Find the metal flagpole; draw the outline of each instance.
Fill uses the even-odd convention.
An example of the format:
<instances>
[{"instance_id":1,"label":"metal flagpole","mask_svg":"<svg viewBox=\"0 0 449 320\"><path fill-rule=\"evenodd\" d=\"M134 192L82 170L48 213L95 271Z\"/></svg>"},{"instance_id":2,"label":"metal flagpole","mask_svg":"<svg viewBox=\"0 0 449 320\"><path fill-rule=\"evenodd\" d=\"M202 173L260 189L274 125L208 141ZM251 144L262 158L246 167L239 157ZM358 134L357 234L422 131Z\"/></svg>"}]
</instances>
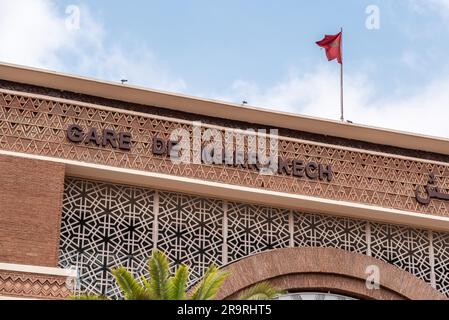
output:
<instances>
[{"instance_id":1,"label":"metal flagpole","mask_svg":"<svg viewBox=\"0 0 449 320\"><path fill-rule=\"evenodd\" d=\"M341 93L340 91L341 97L341 121L344 121L344 91L343 86L344 82L343 73L343 28L341 28L340 48L341 64L341 87Z\"/></svg>"}]
</instances>

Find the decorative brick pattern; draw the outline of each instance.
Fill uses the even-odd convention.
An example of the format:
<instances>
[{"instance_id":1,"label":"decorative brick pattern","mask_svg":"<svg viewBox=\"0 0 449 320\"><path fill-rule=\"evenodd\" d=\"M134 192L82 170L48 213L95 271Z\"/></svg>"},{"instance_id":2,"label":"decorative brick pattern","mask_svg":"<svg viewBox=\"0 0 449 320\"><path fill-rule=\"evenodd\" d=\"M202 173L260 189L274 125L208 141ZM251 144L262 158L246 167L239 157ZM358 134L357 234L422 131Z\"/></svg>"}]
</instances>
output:
<instances>
[{"instance_id":1,"label":"decorative brick pattern","mask_svg":"<svg viewBox=\"0 0 449 320\"><path fill-rule=\"evenodd\" d=\"M245 130L254 126L252 123L237 121L185 112L148 105L144 105L111 99L55 89L8 81L4 80L0 80L0 88L12 91L17 91L31 94L82 102L90 104L106 106L121 110L134 111L149 114L191 121L201 121L208 124ZM356 140L338 137L334 137L315 133L283 128L278 128L281 136L309 141L313 141L323 143L360 149L418 158L449 163L449 155L440 154L418 150L406 149L383 144L377 144ZM273 128L266 125L260 124L260 128L268 131Z\"/></svg>"},{"instance_id":2,"label":"decorative brick pattern","mask_svg":"<svg viewBox=\"0 0 449 320\"><path fill-rule=\"evenodd\" d=\"M70 296L71 292L68 288L67 281L67 277L57 276L40 275L27 273L12 272L0 270L0 295L8 296L8 297L44 299L64 299Z\"/></svg>"},{"instance_id":3,"label":"decorative brick pattern","mask_svg":"<svg viewBox=\"0 0 449 320\"><path fill-rule=\"evenodd\" d=\"M306 161L314 161L334 165L334 180L330 183L279 175L275 176L262 176L251 170L227 166L213 165L175 165L168 158L151 155L152 136L157 135L168 139L172 130L181 128L191 132L192 125L163 120L151 115L136 116L123 111L108 111L92 106L82 106L75 101L71 104L58 102L52 98L44 99L30 98L18 93L14 95L0 93L0 149L80 161L187 177L276 191L380 206L442 216L449 216L449 203L439 200L433 200L429 206L420 206L414 198L414 191L417 185L426 185L429 172L435 173L439 187L446 193L449 189L449 166L418 161L406 160L390 156L373 155L368 152L343 150L335 147L325 147L311 143L294 142L285 140L279 141L280 156L284 158L296 158ZM133 133L132 152L128 153L111 149L102 149L91 146L73 144L67 141L65 130L73 122L85 127L95 127L100 130L108 128Z\"/></svg>"}]
</instances>

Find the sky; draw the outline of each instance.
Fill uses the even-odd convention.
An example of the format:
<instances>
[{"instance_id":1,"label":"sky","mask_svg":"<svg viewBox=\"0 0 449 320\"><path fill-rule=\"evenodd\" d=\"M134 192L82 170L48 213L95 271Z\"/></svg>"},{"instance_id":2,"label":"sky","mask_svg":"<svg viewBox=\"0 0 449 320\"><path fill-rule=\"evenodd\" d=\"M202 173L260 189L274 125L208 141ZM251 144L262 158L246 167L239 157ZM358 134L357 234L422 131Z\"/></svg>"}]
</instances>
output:
<instances>
[{"instance_id":1,"label":"sky","mask_svg":"<svg viewBox=\"0 0 449 320\"><path fill-rule=\"evenodd\" d=\"M134 0L130 1L106 0L85 1L65 0L0 0L0 61L113 81L128 79L130 85L139 85L155 89L238 103L245 101L252 106L336 120L340 118L339 95L339 66L336 61L328 62L323 51L314 43L327 34L335 34L344 28L345 111L347 119L356 123L449 138L449 0L319 0L309 1L283 0L239 0Z\"/></svg>"}]
</instances>

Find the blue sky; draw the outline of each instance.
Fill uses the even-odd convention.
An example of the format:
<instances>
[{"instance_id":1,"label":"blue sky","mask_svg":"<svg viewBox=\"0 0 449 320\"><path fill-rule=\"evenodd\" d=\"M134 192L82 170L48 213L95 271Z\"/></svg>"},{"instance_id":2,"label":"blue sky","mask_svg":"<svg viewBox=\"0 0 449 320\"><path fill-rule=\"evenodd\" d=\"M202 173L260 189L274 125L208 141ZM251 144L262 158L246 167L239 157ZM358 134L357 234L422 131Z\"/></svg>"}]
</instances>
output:
<instances>
[{"instance_id":1,"label":"blue sky","mask_svg":"<svg viewBox=\"0 0 449 320\"><path fill-rule=\"evenodd\" d=\"M314 71L314 66L323 62L323 56L315 44L325 33L337 33L341 25L345 30L345 58L347 72L368 68L374 63L377 67L370 72L373 77L384 79L380 83L386 91L393 89L391 85L416 74L416 70L399 62L404 52L409 50L419 54L437 48L442 53L449 49L449 41L445 44L439 41L441 34L434 34L431 41L422 28L438 30L445 27L443 21L434 21L435 13L419 14L403 0L375 1L381 11L381 29L374 31L367 30L364 23L368 16L364 9L374 1L352 0L336 1L326 0L314 1L304 5L304 1L244 1L240 0L222 1L197 0L193 1L161 1L133 0L133 5L126 5L123 1L97 0L88 2L89 7L107 30L106 42L110 44L116 43L125 48L145 44L157 57L159 61L188 81L190 91L214 91L227 86L236 79L244 79L256 82L262 86L269 86L274 84L293 68L306 71ZM413 81L426 81L427 72L421 72ZM428 64L434 72L438 70L438 60ZM61 9L75 1L64 1L60 3ZM416 34L415 40L409 33Z\"/></svg>"},{"instance_id":2,"label":"blue sky","mask_svg":"<svg viewBox=\"0 0 449 320\"><path fill-rule=\"evenodd\" d=\"M326 62L324 54L314 43L324 35L338 32L340 26L344 27L344 51L346 84L347 118L358 123L448 137L449 131L444 121L449 112L449 67L449 0L377 0L253 1L232 0L222 1L193 0L187 1L151 1L135 0L127 2L114 0L75 1L28 0L0 0L0 40L8 39L11 45L0 49L0 60L115 81L125 78L132 84L235 102L246 100L252 105L283 111L334 119L338 119L338 64ZM378 6L380 15L380 29L368 30L364 24L369 15L365 12L368 5ZM75 4L79 9L79 29L66 31L66 7Z\"/></svg>"}]
</instances>

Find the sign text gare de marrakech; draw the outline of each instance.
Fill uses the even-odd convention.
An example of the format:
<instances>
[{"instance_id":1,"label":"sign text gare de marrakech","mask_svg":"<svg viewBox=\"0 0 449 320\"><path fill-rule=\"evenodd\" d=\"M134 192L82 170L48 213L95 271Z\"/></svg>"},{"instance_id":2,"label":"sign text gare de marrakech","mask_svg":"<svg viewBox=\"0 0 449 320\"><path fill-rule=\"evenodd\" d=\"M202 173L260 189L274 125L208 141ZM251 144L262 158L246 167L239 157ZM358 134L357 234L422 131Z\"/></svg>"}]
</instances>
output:
<instances>
[{"instance_id":1,"label":"sign text gare de marrakech","mask_svg":"<svg viewBox=\"0 0 449 320\"><path fill-rule=\"evenodd\" d=\"M300 159L282 159L278 153L278 141L277 130L271 130L270 135L266 135L265 130L261 130L257 133L253 130L246 131L230 129L224 132L225 141L223 145L223 133L217 129L208 129L203 132L199 123L193 123L193 134L184 129L175 129L167 140L157 136L152 137L152 153L157 156L168 156L174 164L188 164L225 165L243 168L247 170L256 170L265 175L287 175L299 178L307 177L309 179L331 182L333 178L333 166L312 161L308 162ZM125 151L130 151L132 147L132 134L125 132L117 132L111 129L106 129L101 132L95 128L84 128L74 123L67 128L67 138L74 143L95 146L101 148L111 147ZM422 205L428 205L433 199L449 201L449 194L440 189L437 184L437 179L433 173L429 173L429 179L427 185L423 186L418 185L414 191L416 201ZM270 140L270 148L266 147L268 136ZM193 145L201 146L196 149Z\"/></svg>"},{"instance_id":2,"label":"sign text gare de marrakech","mask_svg":"<svg viewBox=\"0 0 449 320\"><path fill-rule=\"evenodd\" d=\"M306 177L313 180L332 181L333 177L333 170L332 165L321 164L313 161L309 162L299 159L283 159L278 155L277 144L277 130L273 130L276 135L270 135L270 148L266 148L266 139L258 139L261 143L249 143L257 139L247 139L247 146L245 150L244 137L241 133L232 136L227 131L225 135L228 143L232 138L232 144L226 143L224 149L222 142L222 133L213 128L211 132L199 133L199 137L195 137L195 131L200 132L202 130L195 130L192 138L189 133L180 131L172 133L171 138L167 140L156 136L152 137L152 153L157 156L169 156L174 163L195 163L204 164L227 165L252 170L257 170L266 175L271 174L281 174L301 178ZM67 128L67 139L73 143L95 146L101 148L109 147L125 151L130 151L132 147L132 134L125 132L117 132L111 129L101 131L94 128L84 128L74 123ZM192 139L200 139L201 150L195 150L191 151ZM254 134L252 130L249 135ZM193 162L191 156L193 153Z\"/></svg>"}]
</instances>

